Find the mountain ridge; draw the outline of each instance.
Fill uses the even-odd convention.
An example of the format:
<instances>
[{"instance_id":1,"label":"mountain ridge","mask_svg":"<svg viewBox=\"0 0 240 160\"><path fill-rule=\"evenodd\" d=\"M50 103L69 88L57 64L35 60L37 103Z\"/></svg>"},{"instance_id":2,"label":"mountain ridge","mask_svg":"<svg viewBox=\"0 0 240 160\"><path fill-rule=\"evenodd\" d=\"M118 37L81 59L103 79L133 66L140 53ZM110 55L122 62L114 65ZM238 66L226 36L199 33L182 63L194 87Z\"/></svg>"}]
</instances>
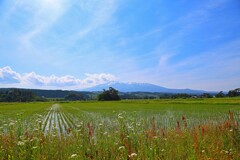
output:
<instances>
[{"instance_id":1,"label":"mountain ridge","mask_svg":"<svg viewBox=\"0 0 240 160\"><path fill-rule=\"evenodd\" d=\"M116 89L121 92L153 92L170 93L179 93L196 94L201 94L210 91L199 90L187 89L189 88L183 89L173 89L160 86L154 84L146 83L138 83L132 82L128 83L118 82L113 81L115 82L110 82L92 87L83 89L80 90L83 91L102 91L103 89L107 89L110 87L112 87Z\"/></svg>"}]
</instances>

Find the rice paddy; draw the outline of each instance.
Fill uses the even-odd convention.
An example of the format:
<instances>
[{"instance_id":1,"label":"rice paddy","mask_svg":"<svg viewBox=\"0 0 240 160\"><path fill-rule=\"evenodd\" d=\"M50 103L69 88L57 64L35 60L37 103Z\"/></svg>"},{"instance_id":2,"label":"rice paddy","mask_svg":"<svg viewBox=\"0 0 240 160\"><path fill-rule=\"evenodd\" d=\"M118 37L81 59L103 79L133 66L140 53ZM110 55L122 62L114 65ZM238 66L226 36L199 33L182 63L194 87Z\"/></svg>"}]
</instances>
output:
<instances>
[{"instance_id":1,"label":"rice paddy","mask_svg":"<svg viewBox=\"0 0 240 160\"><path fill-rule=\"evenodd\" d=\"M121 160L136 159L229 159L240 159L240 98L226 98L218 99L214 98L212 99L193 99L163 100L145 100L109 102L71 102L7 103L0 103L0 159L63 159L61 160L70 159L117 159Z\"/></svg>"}]
</instances>

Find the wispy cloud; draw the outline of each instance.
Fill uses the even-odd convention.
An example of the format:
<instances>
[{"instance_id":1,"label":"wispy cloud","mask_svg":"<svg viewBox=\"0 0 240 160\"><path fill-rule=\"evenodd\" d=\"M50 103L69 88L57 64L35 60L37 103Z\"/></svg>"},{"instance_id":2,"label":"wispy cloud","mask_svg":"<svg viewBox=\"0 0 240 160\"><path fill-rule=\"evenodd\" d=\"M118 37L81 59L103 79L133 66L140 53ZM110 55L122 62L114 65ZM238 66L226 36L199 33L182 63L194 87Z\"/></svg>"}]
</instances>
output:
<instances>
[{"instance_id":1,"label":"wispy cloud","mask_svg":"<svg viewBox=\"0 0 240 160\"><path fill-rule=\"evenodd\" d=\"M20 38L22 45L27 46L27 47L31 46L31 42L33 38L39 35L53 25L64 13L67 9L69 7L70 3L65 0L20 0L15 4L14 9L17 10L22 10L30 15L29 20L28 20L26 25L27 31L23 33Z\"/></svg>"},{"instance_id":2,"label":"wispy cloud","mask_svg":"<svg viewBox=\"0 0 240 160\"><path fill-rule=\"evenodd\" d=\"M86 12L90 15L90 19L86 26L83 27L85 28L80 29L80 30L77 34L77 38L81 38L91 32L97 29L108 22L111 18L112 18L113 14L117 8L116 0L104 0L100 1L94 1L80 2L79 5L81 10Z\"/></svg>"},{"instance_id":3,"label":"wispy cloud","mask_svg":"<svg viewBox=\"0 0 240 160\"><path fill-rule=\"evenodd\" d=\"M240 52L239 54L240 46L240 39L238 39L221 46L206 52L200 53L184 59L184 60L175 63L169 62L165 62L168 64L164 66L155 67L149 70L149 72L157 71L158 75L154 75L157 80L161 82L165 86L178 88L178 86L184 86L189 88L204 89L217 90L217 88L221 90L228 90L232 88L238 87L240 85L239 81L240 69ZM154 77L150 78L154 80Z\"/></svg>"},{"instance_id":4,"label":"wispy cloud","mask_svg":"<svg viewBox=\"0 0 240 160\"><path fill-rule=\"evenodd\" d=\"M86 73L84 79L79 79L73 76L65 75L67 76L61 76L61 77L53 75L49 76L45 76L39 75L34 72L21 74L13 70L8 66L5 67L1 68L0 69L0 87L23 87L38 88L42 88L63 89L81 89L113 81L117 79L114 75L105 73L95 74Z\"/></svg>"}]
</instances>

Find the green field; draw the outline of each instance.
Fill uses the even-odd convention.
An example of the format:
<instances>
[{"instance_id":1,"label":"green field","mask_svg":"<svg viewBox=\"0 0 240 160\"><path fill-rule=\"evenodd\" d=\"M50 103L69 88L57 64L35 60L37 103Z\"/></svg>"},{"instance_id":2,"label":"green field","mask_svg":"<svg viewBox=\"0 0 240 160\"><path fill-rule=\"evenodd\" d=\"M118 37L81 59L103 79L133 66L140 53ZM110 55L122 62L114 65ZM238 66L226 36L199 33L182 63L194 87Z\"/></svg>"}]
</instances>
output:
<instances>
[{"instance_id":1,"label":"green field","mask_svg":"<svg viewBox=\"0 0 240 160\"><path fill-rule=\"evenodd\" d=\"M80 102L9 103L0 103L0 159L103 159L210 159L240 159L240 98L212 98L210 99L178 99L174 100L170 99L156 100L128 100L113 102L96 102L92 101Z\"/></svg>"}]
</instances>

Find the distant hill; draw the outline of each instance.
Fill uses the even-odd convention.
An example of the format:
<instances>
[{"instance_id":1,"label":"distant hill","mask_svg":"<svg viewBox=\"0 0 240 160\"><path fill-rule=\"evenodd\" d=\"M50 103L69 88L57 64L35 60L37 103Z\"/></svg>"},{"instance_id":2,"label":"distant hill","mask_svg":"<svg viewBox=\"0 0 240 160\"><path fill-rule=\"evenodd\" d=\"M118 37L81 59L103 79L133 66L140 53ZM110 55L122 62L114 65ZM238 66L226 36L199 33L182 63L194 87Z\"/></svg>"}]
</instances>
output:
<instances>
[{"instance_id":1,"label":"distant hill","mask_svg":"<svg viewBox=\"0 0 240 160\"><path fill-rule=\"evenodd\" d=\"M33 89L20 89L23 90L29 90L31 91L36 95L40 97L51 98L63 98L69 94L72 93L78 93L82 94L87 100L90 97L92 97L92 92L88 92L84 91L83 92L79 91L61 90L49 90ZM9 90L11 90L14 88L0 88L0 92L5 92Z\"/></svg>"},{"instance_id":2,"label":"distant hill","mask_svg":"<svg viewBox=\"0 0 240 160\"><path fill-rule=\"evenodd\" d=\"M199 95L205 93L217 94L215 93L217 92L209 92L201 90L183 89L171 89L152 84L144 83L127 83L113 82L112 82L104 84L82 90L75 91L73 90L52 90L30 89L20 89L23 90L29 90L39 97L50 98L64 98L71 93L74 93L81 94L86 100L97 99L98 94L102 92L104 90L102 89L107 89L110 87L112 87L120 91L120 97L123 99L136 99L149 98L170 97L174 94L182 93L195 95ZM0 88L0 93L3 92L1 93L14 89L12 88Z\"/></svg>"},{"instance_id":3,"label":"distant hill","mask_svg":"<svg viewBox=\"0 0 240 160\"><path fill-rule=\"evenodd\" d=\"M83 90L86 91L102 91L103 89L107 89L110 87L112 87L120 91L121 92L150 92L167 93L178 93L195 94L200 94L208 92L206 91L201 90L183 89L171 89L156 85L147 83L127 83L115 82L112 82L108 83L85 89Z\"/></svg>"}]
</instances>

